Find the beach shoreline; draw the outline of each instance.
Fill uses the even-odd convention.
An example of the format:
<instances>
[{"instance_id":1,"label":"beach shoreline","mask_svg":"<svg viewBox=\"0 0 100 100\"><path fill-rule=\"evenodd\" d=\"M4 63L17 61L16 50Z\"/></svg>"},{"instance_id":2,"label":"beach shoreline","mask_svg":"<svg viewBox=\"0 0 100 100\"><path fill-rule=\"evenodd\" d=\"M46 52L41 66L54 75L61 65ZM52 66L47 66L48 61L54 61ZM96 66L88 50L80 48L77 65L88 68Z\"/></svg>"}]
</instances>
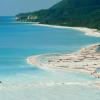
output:
<instances>
[{"instance_id":1,"label":"beach shoreline","mask_svg":"<svg viewBox=\"0 0 100 100\"><path fill-rule=\"evenodd\" d=\"M97 78L100 78L100 73L97 73L96 70L99 69L100 69L100 53L97 53L96 50L99 46L100 48L100 44L95 44L88 46L76 52L68 54L61 54L56 56L53 54L46 54L34 56L29 57L26 59L28 64L34 65L42 69L52 69L50 70L58 69L62 70L71 71L80 72L87 73Z\"/></svg>"},{"instance_id":2,"label":"beach shoreline","mask_svg":"<svg viewBox=\"0 0 100 100\"><path fill-rule=\"evenodd\" d=\"M77 30L84 33L85 35L95 37L100 37L100 31L96 29L94 29L83 27L73 27L65 26L55 25L43 24L37 23L35 23L31 25L33 25L42 26L54 28L65 29L72 29Z\"/></svg>"},{"instance_id":3,"label":"beach shoreline","mask_svg":"<svg viewBox=\"0 0 100 100\"><path fill-rule=\"evenodd\" d=\"M100 51L98 54L96 51L97 48L100 47L100 43L95 43L97 44L88 45L88 46L81 49L79 51L67 54L56 53L62 55L60 56L54 56L54 54L44 54L31 56L26 59L27 63L33 65L31 66L36 66L40 68L40 69L47 70L63 70L67 72L67 71L72 72L76 72L85 73L90 75L96 78L100 78L100 73L97 72L97 69L100 69ZM35 23L36 24L31 24L33 25L42 26L54 28L65 29L72 29L77 30L84 33L85 35L90 36L96 37L100 37L100 33L97 29L93 29L82 27L73 27L61 26L51 25ZM94 84L95 85L98 87L100 87L100 83L99 82ZM73 59L69 59L70 57L75 58ZM65 66L68 65L67 67Z\"/></svg>"}]
</instances>

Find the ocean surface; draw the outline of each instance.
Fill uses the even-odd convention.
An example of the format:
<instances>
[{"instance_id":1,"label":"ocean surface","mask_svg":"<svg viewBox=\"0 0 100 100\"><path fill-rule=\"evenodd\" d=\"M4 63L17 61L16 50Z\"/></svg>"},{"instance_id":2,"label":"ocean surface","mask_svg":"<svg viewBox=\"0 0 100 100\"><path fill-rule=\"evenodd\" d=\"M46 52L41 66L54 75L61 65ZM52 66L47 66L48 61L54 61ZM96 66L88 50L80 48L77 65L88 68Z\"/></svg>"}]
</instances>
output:
<instances>
[{"instance_id":1,"label":"ocean surface","mask_svg":"<svg viewBox=\"0 0 100 100\"><path fill-rule=\"evenodd\" d=\"M68 29L63 29L53 28L41 26L34 25L27 23L18 23L16 22L14 17L0 17L0 81L3 81L0 85L0 100L100 100L100 89L90 85L89 84L96 81L100 81L100 79L95 78L85 73L73 72L69 72L58 70L45 70L41 69L36 66L34 66L27 64L26 59L28 57L34 55L50 53L69 53L74 52L85 46L90 45L96 43L100 43L100 38L88 36L86 36L81 32L76 30Z\"/></svg>"}]
</instances>

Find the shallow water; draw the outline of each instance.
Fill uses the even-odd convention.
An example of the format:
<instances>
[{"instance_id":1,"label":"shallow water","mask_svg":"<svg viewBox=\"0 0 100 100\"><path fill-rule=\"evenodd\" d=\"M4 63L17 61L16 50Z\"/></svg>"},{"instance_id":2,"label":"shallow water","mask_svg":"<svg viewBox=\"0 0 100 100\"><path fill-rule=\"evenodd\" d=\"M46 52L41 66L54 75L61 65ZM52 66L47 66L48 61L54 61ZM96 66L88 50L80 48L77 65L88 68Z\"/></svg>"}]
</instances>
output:
<instances>
[{"instance_id":1,"label":"shallow water","mask_svg":"<svg viewBox=\"0 0 100 100\"><path fill-rule=\"evenodd\" d=\"M0 86L0 99L7 100L23 100L21 99L28 100L62 100L62 96L64 100L66 100L70 98L70 100L99 100L100 96L100 94L99 96L100 91L99 89L91 86L87 86L87 83L90 82L99 81L99 79L97 79L87 74L83 73L74 72L70 72L54 70L44 70L40 69L36 66L32 66L28 64L27 65L26 59L28 56L40 54L51 53L58 53L56 52L65 53L74 52L87 45L100 42L100 38L90 37L91 36L86 36L81 32L76 30L68 29L49 28L49 27L36 26L31 24L23 24L15 22L15 21L14 17L0 17L0 81L1 79L2 83ZM67 83L71 85L63 85L63 83ZM61 84L61 86L56 84ZM78 82L78 84L74 83ZM84 83L83 85L81 84Z\"/></svg>"}]
</instances>

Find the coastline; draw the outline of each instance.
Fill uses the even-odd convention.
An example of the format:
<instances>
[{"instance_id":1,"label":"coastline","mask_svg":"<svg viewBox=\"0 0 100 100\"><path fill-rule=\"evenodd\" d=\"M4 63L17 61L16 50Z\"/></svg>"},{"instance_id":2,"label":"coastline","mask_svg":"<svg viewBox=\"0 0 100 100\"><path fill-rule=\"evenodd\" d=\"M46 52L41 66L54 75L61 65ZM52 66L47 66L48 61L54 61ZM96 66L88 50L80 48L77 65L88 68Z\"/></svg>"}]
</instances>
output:
<instances>
[{"instance_id":1,"label":"coastline","mask_svg":"<svg viewBox=\"0 0 100 100\"><path fill-rule=\"evenodd\" d=\"M42 26L54 28L65 29L72 29L80 31L84 33L86 34L84 35L95 37L100 37L100 33L97 29L93 29L84 27L76 27L62 26L54 25L44 24L36 23L32 25Z\"/></svg>"},{"instance_id":2,"label":"coastline","mask_svg":"<svg viewBox=\"0 0 100 100\"><path fill-rule=\"evenodd\" d=\"M96 51L97 48L100 47L100 43L96 44L90 45L84 48L83 48L76 52L74 52L70 54L60 54L59 52L60 56L56 56L53 54L47 54L31 56L26 59L27 61L27 63L31 64L33 67L33 65L45 70L63 70L67 72L68 71L74 72L75 70L75 72L86 73L96 78L100 78L100 73L96 71L98 70L96 69L100 69L100 51L98 54ZM51 25L35 23L36 24L31 24L33 25L49 27L53 28L66 29L72 29L77 30L82 32L86 35L89 36L98 37L98 38L100 37L100 33L97 29L93 29L82 27L73 27L61 26ZM93 83L96 87L100 87L100 82L96 82L94 83ZM72 60L74 59L70 59L69 60L70 56L75 59L74 60L73 62ZM68 65L67 67L65 66ZM46 61L43 61L44 60Z\"/></svg>"},{"instance_id":3,"label":"coastline","mask_svg":"<svg viewBox=\"0 0 100 100\"><path fill-rule=\"evenodd\" d=\"M94 44L92 45L91 45L87 47L83 48L80 50L76 52L69 54L59 54L61 55L48 54L33 56L29 57L26 59L28 64L34 65L40 68L45 69L57 69L69 71L73 71L87 73L97 78L100 78L100 73L96 72L97 69L100 69L100 53L97 53L96 50L99 46L100 48L100 44Z\"/></svg>"}]
</instances>

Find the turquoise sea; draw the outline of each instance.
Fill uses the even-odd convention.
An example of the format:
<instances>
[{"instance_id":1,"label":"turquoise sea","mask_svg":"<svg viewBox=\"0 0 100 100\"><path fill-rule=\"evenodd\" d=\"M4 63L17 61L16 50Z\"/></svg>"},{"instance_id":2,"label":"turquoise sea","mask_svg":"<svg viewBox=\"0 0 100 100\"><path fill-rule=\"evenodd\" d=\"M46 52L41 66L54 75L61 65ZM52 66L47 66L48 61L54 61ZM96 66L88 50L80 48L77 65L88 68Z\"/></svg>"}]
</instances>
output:
<instances>
[{"instance_id":1,"label":"turquoise sea","mask_svg":"<svg viewBox=\"0 0 100 100\"><path fill-rule=\"evenodd\" d=\"M86 36L81 32L76 30L68 29L63 29L53 28L41 26L34 25L27 23L18 23L16 22L14 17L0 17L0 81L3 81L0 85L0 100L100 100L100 89L95 87L87 84L90 83L97 81L100 81L100 80L93 77L85 73L73 72L69 72L57 70L45 70L41 69L36 66L34 66L27 64L26 59L28 57L34 55L50 53L69 53L74 52L85 46L96 43L100 43L100 38Z\"/></svg>"}]
</instances>

